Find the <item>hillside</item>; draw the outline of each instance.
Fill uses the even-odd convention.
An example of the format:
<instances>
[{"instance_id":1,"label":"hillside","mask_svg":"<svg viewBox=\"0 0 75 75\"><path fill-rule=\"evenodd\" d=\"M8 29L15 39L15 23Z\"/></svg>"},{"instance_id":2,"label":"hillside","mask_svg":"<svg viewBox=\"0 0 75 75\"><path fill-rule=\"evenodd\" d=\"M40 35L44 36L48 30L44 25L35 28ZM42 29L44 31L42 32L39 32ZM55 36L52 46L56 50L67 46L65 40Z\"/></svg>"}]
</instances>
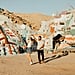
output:
<instances>
[{"instance_id":1,"label":"hillside","mask_svg":"<svg viewBox=\"0 0 75 75\"><path fill-rule=\"evenodd\" d=\"M33 29L38 30L40 28L41 22L42 21L46 21L52 19L52 17L50 16L45 15L38 13L26 14L20 13L15 14L21 17L29 22L32 28Z\"/></svg>"},{"instance_id":2,"label":"hillside","mask_svg":"<svg viewBox=\"0 0 75 75\"><path fill-rule=\"evenodd\" d=\"M0 8L0 14L1 14L8 17L10 19L12 19L10 20L14 23L18 23L19 25L23 24L28 25L31 29L35 30L39 30L41 22L42 21L46 21L52 19L52 16L48 16L40 13L30 13L32 14L21 13L11 12L5 9Z\"/></svg>"}]
</instances>

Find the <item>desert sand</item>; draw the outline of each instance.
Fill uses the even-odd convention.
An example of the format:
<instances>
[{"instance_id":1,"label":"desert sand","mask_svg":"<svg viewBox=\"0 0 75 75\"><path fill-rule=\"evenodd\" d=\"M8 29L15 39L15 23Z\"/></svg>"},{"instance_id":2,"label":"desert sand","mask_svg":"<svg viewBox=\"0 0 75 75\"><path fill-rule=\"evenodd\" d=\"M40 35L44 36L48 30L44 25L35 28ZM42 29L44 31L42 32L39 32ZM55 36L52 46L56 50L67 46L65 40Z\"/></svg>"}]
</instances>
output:
<instances>
[{"instance_id":1,"label":"desert sand","mask_svg":"<svg viewBox=\"0 0 75 75\"><path fill-rule=\"evenodd\" d=\"M0 75L75 75L75 54L73 53L69 53L69 55L60 57L61 58L55 58L57 59L52 58L53 54L52 56L49 52L49 54L45 54L45 63L41 64L38 63L37 57L37 53L32 53L32 57L34 64L32 65L30 65L28 60L25 54L14 55L8 56L1 56L0 59Z\"/></svg>"}]
</instances>

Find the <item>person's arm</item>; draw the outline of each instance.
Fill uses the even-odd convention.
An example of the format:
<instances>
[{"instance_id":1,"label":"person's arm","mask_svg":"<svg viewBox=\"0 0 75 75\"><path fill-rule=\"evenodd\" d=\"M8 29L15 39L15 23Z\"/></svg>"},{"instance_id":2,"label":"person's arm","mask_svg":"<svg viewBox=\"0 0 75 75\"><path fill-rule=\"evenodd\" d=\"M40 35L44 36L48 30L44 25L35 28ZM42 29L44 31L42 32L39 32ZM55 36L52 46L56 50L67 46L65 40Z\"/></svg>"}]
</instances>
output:
<instances>
[{"instance_id":1,"label":"person's arm","mask_svg":"<svg viewBox=\"0 0 75 75\"><path fill-rule=\"evenodd\" d=\"M62 42L63 42L65 38L65 36L63 36L58 39Z\"/></svg>"},{"instance_id":2,"label":"person's arm","mask_svg":"<svg viewBox=\"0 0 75 75\"><path fill-rule=\"evenodd\" d=\"M32 34L31 36L33 36L36 41L37 41L36 37Z\"/></svg>"},{"instance_id":3,"label":"person's arm","mask_svg":"<svg viewBox=\"0 0 75 75\"><path fill-rule=\"evenodd\" d=\"M40 48L40 49L43 48L44 48L44 43Z\"/></svg>"},{"instance_id":4,"label":"person's arm","mask_svg":"<svg viewBox=\"0 0 75 75\"><path fill-rule=\"evenodd\" d=\"M40 47L41 48L39 49L44 48L44 42L43 40L41 44L43 45Z\"/></svg>"}]
</instances>

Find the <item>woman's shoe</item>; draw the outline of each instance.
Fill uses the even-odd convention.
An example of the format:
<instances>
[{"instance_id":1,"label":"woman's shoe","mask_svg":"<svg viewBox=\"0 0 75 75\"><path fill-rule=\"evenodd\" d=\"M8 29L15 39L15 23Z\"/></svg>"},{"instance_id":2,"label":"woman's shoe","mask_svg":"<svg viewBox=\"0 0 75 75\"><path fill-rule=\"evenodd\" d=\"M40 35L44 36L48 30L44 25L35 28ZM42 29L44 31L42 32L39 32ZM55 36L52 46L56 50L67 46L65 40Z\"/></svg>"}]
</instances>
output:
<instances>
[{"instance_id":1,"label":"woman's shoe","mask_svg":"<svg viewBox=\"0 0 75 75\"><path fill-rule=\"evenodd\" d=\"M34 62L30 62L30 65L34 64L32 63Z\"/></svg>"}]
</instances>

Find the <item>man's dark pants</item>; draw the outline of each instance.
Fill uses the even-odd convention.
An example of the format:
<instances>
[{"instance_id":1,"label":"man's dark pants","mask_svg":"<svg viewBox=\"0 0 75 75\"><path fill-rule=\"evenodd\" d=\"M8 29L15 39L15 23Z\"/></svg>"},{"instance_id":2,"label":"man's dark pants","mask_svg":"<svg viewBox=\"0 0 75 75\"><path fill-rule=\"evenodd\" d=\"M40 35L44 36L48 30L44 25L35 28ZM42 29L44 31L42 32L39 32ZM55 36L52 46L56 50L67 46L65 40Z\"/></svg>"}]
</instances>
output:
<instances>
[{"instance_id":1,"label":"man's dark pants","mask_svg":"<svg viewBox=\"0 0 75 75\"><path fill-rule=\"evenodd\" d=\"M42 57L42 61L44 61L44 50L40 50L36 51L38 52L38 58L40 64L41 62L41 55Z\"/></svg>"}]
</instances>

